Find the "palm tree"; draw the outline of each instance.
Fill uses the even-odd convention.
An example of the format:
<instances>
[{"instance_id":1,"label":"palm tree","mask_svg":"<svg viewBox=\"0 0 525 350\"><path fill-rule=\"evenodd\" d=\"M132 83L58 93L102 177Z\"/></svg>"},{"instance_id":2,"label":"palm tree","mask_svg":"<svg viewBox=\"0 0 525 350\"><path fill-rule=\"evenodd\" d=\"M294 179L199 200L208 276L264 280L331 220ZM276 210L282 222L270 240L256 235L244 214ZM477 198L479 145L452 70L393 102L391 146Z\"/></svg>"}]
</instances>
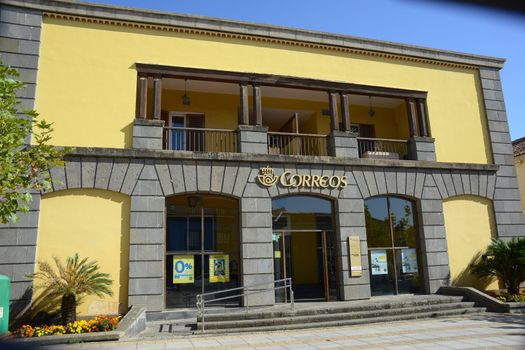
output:
<instances>
[{"instance_id":1,"label":"palm tree","mask_svg":"<svg viewBox=\"0 0 525 350\"><path fill-rule=\"evenodd\" d=\"M57 268L58 274L49 263L40 261L38 263L39 271L28 276L32 279L41 281L38 287L44 289L54 296L61 298L61 320L64 325L76 320L76 308L82 298L88 295L96 295L103 298L105 294L112 297L113 293L110 288L113 282L109 277L109 274L100 272L97 261L88 261L88 258L83 258L81 261L77 252L73 257L67 257L65 265L56 257L53 258Z\"/></svg>"},{"instance_id":2,"label":"palm tree","mask_svg":"<svg viewBox=\"0 0 525 350\"><path fill-rule=\"evenodd\" d=\"M519 238L515 238L510 241L506 242L499 239L493 239L492 242L477 262L472 265L472 273L481 277L496 277L505 284L508 294L517 294L521 283L525 281L525 236Z\"/></svg>"}]
</instances>

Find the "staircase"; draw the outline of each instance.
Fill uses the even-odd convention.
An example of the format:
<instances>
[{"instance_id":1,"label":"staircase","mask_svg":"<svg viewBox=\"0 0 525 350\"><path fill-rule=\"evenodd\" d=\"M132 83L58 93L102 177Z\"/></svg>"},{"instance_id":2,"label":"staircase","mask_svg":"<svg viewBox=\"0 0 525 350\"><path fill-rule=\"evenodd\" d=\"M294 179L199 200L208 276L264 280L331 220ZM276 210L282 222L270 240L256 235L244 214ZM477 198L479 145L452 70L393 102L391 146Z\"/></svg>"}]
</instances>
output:
<instances>
[{"instance_id":1,"label":"staircase","mask_svg":"<svg viewBox=\"0 0 525 350\"><path fill-rule=\"evenodd\" d=\"M463 297L433 295L379 298L363 301L322 303L296 303L294 312L290 309L289 305L281 305L259 310L251 310L247 313L242 311L213 313L205 316L205 333L254 332L340 326L404 320L409 320L425 318L448 317L485 312L485 308L474 307L474 303L462 301ZM197 318L197 330L202 331L202 320Z\"/></svg>"}]
</instances>

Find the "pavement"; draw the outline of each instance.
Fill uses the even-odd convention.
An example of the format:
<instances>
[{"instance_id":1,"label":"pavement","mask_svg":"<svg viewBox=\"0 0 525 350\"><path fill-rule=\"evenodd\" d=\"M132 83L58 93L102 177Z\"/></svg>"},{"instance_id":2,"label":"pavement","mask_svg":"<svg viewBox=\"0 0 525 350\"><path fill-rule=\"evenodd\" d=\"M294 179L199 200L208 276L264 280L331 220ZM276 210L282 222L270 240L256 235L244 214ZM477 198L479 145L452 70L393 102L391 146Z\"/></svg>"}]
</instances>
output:
<instances>
[{"instance_id":1,"label":"pavement","mask_svg":"<svg viewBox=\"0 0 525 350\"><path fill-rule=\"evenodd\" d=\"M93 349L102 350L129 350L211 349L244 350L248 349L267 350L296 349L387 349L391 350L412 349L525 349L525 315L518 315L486 313L482 314L451 318L404 321L353 326L270 332L215 335L176 336L154 340L137 340L106 343L91 343L64 345L41 348L47 350L51 349L64 350L62 349L83 350Z\"/></svg>"}]
</instances>

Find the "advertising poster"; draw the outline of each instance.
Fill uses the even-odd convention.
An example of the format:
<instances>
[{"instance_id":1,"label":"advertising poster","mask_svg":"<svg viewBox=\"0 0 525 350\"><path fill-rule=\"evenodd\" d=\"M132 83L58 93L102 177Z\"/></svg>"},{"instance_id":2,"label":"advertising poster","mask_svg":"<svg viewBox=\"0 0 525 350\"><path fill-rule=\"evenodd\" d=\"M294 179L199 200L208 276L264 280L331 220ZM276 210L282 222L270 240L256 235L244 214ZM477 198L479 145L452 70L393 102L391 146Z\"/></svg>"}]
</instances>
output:
<instances>
[{"instance_id":1,"label":"advertising poster","mask_svg":"<svg viewBox=\"0 0 525 350\"><path fill-rule=\"evenodd\" d=\"M194 259L193 255L186 255L184 256L173 256L173 284L179 284L194 283Z\"/></svg>"},{"instance_id":2,"label":"advertising poster","mask_svg":"<svg viewBox=\"0 0 525 350\"><path fill-rule=\"evenodd\" d=\"M417 273L418 271L417 260L416 249L411 248L401 249L402 271L404 273Z\"/></svg>"},{"instance_id":3,"label":"advertising poster","mask_svg":"<svg viewBox=\"0 0 525 350\"><path fill-rule=\"evenodd\" d=\"M209 258L210 283L225 282L229 282L230 278L229 263L229 256L225 254L219 255L210 255Z\"/></svg>"},{"instance_id":4,"label":"advertising poster","mask_svg":"<svg viewBox=\"0 0 525 350\"><path fill-rule=\"evenodd\" d=\"M370 252L371 256L371 267L372 275L381 275L388 274L387 254L386 250L373 250Z\"/></svg>"}]
</instances>

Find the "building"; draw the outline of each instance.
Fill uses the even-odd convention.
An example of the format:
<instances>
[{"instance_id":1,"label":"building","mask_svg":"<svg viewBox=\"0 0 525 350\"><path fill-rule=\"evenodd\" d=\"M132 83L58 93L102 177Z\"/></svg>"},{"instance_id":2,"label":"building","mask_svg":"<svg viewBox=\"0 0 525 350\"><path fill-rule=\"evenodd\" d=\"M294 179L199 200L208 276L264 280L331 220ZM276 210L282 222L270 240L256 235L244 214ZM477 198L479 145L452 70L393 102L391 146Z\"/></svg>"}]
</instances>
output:
<instances>
[{"instance_id":1,"label":"building","mask_svg":"<svg viewBox=\"0 0 525 350\"><path fill-rule=\"evenodd\" d=\"M514 158L518 182L521 195L522 206L525 202L525 166L524 162L525 158L525 136L516 140L512 141ZM525 206L524 208L523 208L525 213Z\"/></svg>"},{"instance_id":2,"label":"building","mask_svg":"<svg viewBox=\"0 0 525 350\"><path fill-rule=\"evenodd\" d=\"M0 272L11 277L13 307L25 306L33 298L26 275L35 270L35 261L80 254L97 260L115 281L113 298L87 298L80 311L85 314L117 311L136 303L146 304L150 311L194 305L196 294L242 286L264 291L248 296L249 305L265 305L286 300L287 294L265 290L275 279L292 278L296 298L310 300L358 300L386 294L432 293L449 284L494 288L472 278L467 271L470 263L495 235L504 239L525 235L525 230L499 73L505 60L494 58L325 33L240 22L58 0L1 0L1 49L4 62L19 69L27 86L21 96L24 106L36 108L42 117L54 124L54 145L76 147L63 166L52 170L53 191L34 194L33 209L16 224L0 226Z\"/></svg>"}]
</instances>

